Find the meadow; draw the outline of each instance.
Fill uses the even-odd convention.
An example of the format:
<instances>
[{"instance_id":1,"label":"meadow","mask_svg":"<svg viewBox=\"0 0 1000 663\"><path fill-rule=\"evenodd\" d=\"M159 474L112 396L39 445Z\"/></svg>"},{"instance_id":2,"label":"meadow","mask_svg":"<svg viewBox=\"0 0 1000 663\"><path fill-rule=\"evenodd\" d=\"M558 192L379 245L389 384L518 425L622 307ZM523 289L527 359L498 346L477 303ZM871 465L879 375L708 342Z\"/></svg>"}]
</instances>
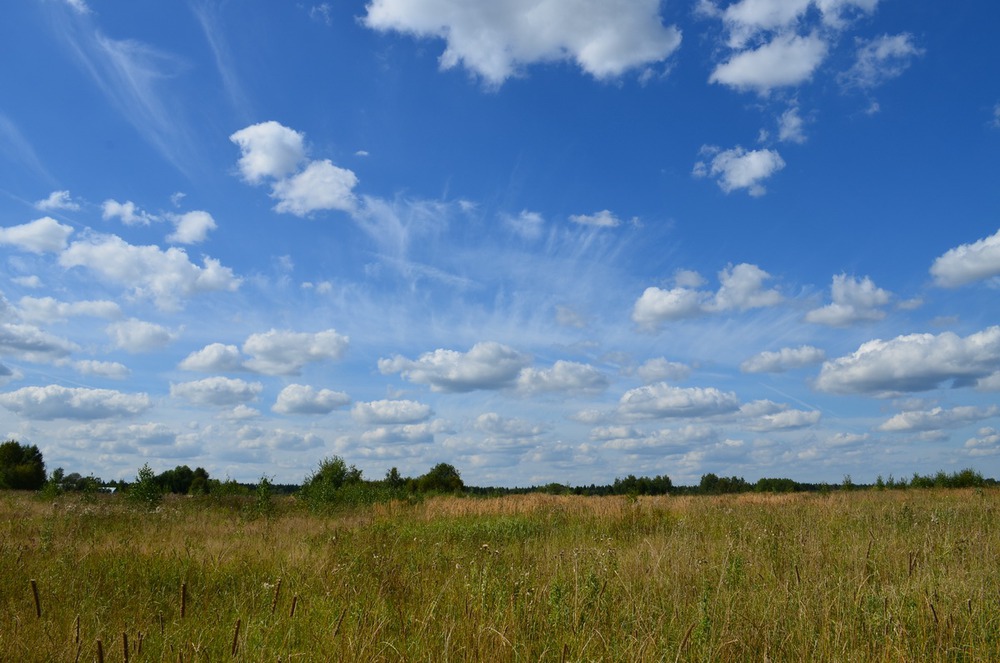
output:
<instances>
[{"instance_id":1,"label":"meadow","mask_svg":"<svg viewBox=\"0 0 1000 663\"><path fill-rule=\"evenodd\" d=\"M825 494L635 497L590 497L535 494L494 498L442 497L347 507L317 514L290 497L266 502L172 497L150 511L109 495L65 495L49 501L27 493L0 492L0 661L1000 661L1000 490L967 490L835 491Z\"/></svg>"}]
</instances>

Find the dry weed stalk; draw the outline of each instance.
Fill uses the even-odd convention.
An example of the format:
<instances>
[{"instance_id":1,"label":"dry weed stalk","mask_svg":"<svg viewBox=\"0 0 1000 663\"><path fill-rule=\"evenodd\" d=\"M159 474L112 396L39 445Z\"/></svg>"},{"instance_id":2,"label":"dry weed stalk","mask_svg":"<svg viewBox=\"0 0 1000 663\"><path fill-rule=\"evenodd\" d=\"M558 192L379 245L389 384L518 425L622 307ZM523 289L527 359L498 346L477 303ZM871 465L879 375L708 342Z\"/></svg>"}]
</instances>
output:
<instances>
[{"instance_id":1,"label":"dry weed stalk","mask_svg":"<svg viewBox=\"0 0 1000 663\"><path fill-rule=\"evenodd\" d=\"M38 592L37 583L35 579L30 579L30 585L33 596L36 615L37 618L41 619L41 609L39 596Z\"/></svg>"}]
</instances>

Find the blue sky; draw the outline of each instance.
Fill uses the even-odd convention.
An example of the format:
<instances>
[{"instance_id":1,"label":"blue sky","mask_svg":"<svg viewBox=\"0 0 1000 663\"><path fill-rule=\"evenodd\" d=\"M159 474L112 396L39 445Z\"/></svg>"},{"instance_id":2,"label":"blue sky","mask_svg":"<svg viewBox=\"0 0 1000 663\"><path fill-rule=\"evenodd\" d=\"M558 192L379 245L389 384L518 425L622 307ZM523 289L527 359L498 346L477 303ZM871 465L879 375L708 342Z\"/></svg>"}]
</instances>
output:
<instances>
[{"instance_id":1,"label":"blue sky","mask_svg":"<svg viewBox=\"0 0 1000 663\"><path fill-rule=\"evenodd\" d=\"M25 0L3 8L0 77L0 426L5 436L40 446L49 467L130 479L139 467L203 466L219 478L300 482L325 455L338 454L376 479L392 466L411 476L448 461L475 485L600 484L628 474L667 474L677 483L695 483L703 473L835 482L975 467L988 476L1000 476L1000 50L994 37L1000 8L993 2L940 3L891 0L540 0L382 0L347 2Z\"/></svg>"}]
</instances>

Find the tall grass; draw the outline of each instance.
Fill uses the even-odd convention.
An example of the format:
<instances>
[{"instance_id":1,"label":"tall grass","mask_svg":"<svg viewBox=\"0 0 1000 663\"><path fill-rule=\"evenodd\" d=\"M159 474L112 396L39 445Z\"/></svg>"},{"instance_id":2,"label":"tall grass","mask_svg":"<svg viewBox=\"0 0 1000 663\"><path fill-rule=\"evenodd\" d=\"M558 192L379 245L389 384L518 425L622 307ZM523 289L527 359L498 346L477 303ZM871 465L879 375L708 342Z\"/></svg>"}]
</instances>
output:
<instances>
[{"instance_id":1,"label":"tall grass","mask_svg":"<svg viewBox=\"0 0 1000 663\"><path fill-rule=\"evenodd\" d=\"M928 491L768 496L631 498L529 495L487 499L443 498L362 506L319 515L288 499L277 499L265 517L253 517L250 510L205 499L168 499L153 513L110 495L89 502L65 497L50 502L20 494L0 493L0 661L96 661L123 661L263 661L396 660L417 661L1000 661L1000 491Z\"/></svg>"}]
</instances>

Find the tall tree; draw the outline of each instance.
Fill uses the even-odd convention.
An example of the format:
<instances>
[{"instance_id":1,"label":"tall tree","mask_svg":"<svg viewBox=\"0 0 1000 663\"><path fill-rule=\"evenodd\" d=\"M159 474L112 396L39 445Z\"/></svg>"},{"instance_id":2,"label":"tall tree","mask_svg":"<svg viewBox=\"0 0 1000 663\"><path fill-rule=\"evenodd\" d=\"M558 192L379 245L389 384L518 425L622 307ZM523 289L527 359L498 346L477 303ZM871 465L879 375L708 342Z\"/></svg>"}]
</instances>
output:
<instances>
[{"instance_id":1,"label":"tall tree","mask_svg":"<svg viewBox=\"0 0 1000 663\"><path fill-rule=\"evenodd\" d=\"M0 488L27 490L38 490L42 488L46 479L45 467L42 454L36 445L24 445L14 440L9 440L0 445Z\"/></svg>"}]
</instances>

